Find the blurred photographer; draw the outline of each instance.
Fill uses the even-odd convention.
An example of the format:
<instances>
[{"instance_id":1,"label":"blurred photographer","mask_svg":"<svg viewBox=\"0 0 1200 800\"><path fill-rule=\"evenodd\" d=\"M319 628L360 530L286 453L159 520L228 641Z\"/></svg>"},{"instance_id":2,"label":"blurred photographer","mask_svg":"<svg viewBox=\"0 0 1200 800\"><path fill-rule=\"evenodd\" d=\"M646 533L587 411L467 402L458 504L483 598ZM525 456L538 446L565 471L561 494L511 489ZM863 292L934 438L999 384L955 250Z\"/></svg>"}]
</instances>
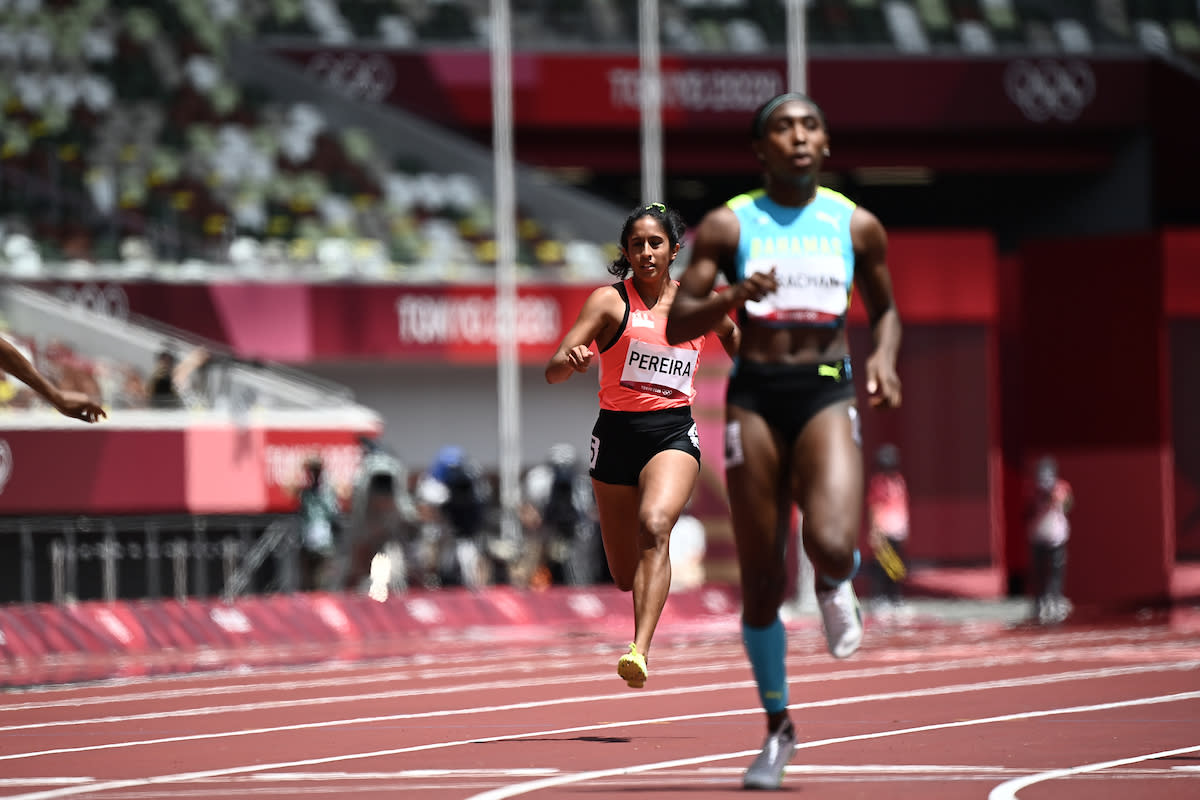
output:
<instances>
[{"instance_id":1,"label":"blurred photographer","mask_svg":"<svg viewBox=\"0 0 1200 800\"><path fill-rule=\"evenodd\" d=\"M1066 620L1073 610L1073 605L1064 593L1065 576L1067 564L1067 548L1072 528L1068 518L1075 501L1071 485L1060 476L1056 460L1051 455L1044 455L1035 464L1030 498L1026 514L1031 550L1031 584L1033 599L1031 621L1041 624L1057 624Z\"/></svg>"},{"instance_id":2,"label":"blurred photographer","mask_svg":"<svg viewBox=\"0 0 1200 800\"><path fill-rule=\"evenodd\" d=\"M578 461L576 449L571 444L559 443L549 449L545 462L532 467L526 474L523 485L524 498L521 510L521 520L526 533L524 564L528 582L538 589L550 584L586 585L596 582L603 553L596 531L596 517L594 497L588 476Z\"/></svg>"},{"instance_id":3,"label":"blurred photographer","mask_svg":"<svg viewBox=\"0 0 1200 800\"><path fill-rule=\"evenodd\" d=\"M422 537L433 550L438 585L462 585L474 588L487 584L492 578L487 545L494 522L491 513L492 490L481 469L460 447L446 446L439 451L429 469L418 481L415 492L418 509L422 522Z\"/></svg>"},{"instance_id":4,"label":"blurred photographer","mask_svg":"<svg viewBox=\"0 0 1200 800\"><path fill-rule=\"evenodd\" d=\"M425 568L418 550L418 520L416 508L408 488L408 473L403 463L376 440L364 436L359 438L361 459L354 481L344 545L345 561L342 585L349 589L359 589L365 586L386 598L388 592L405 590L413 583L426 584ZM376 559L381 554L385 557L383 568Z\"/></svg>"},{"instance_id":5,"label":"blurred photographer","mask_svg":"<svg viewBox=\"0 0 1200 800\"><path fill-rule=\"evenodd\" d=\"M324 464L319 456L311 456L304 464L305 482L297 493L301 523L301 591L327 590L331 588L331 572L336 548L335 529L341 511L335 490L324 480Z\"/></svg>"}]
</instances>

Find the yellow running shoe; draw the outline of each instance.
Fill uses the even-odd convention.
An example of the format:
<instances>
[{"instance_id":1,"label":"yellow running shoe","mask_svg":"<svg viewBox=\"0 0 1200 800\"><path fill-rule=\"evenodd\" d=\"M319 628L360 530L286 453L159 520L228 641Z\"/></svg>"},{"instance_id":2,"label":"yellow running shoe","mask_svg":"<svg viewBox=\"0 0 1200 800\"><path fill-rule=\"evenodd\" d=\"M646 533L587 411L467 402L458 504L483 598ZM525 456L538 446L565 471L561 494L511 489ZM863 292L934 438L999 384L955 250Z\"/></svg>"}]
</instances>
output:
<instances>
[{"instance_id":1,"label":"yellow running shoe","mask_svg":"<svg viewBox=\"0 0 1200 800\"><path fill-rule=\"evenodd\" d=\"M643 688L648 676L648 670L645 657L637 651L636 644L630 643L628 652L619 659L617 672L620 677L626 681L630 688Z\"/></svg>"}]
</instances>

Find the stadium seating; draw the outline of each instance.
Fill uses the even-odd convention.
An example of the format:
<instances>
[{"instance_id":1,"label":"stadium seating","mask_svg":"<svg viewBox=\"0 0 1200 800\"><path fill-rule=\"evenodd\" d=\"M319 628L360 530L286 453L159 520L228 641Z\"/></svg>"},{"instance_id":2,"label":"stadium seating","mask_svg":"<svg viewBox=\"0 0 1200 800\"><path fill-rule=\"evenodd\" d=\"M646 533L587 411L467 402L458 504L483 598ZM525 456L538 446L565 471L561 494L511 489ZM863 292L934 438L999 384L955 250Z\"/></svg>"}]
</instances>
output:
<instances>
[{"instance_id":1,"label":"stadium seating","mask_svg":"<svg viewBox=\"0 0 1200 800\"><path fill-rule=\"evenodd\" d=\"M12 257L0 256L16 273L36 274L39 264L54 261L115 261L137 252L153 260L226 262L269 267L264 251L288 272L326 277L395 278L401 271L450 276L494 264L490 207L473 177L429 172L416 153L388 164L362 130L333 128L317 108L301 103L279 103L233 82L222 59L223 40L260 20L265 30L336 41L355 37L364 24L362 13L385 10L385 3L362 4L352 24L341 18L332 3L296 4L281 2L258 6L259 19L236 16L237 5L213 0L134 3L91 0L81 3L15 3L16 16L0 24L0 102L5 112L0 137L0 238L37 242L37 254L20 245ZM534 220L520 220L522 263L551 269L564 267L566 243L555 241ZM417 27L421 35L448 36L458 28L433 19Z\"/></svg>"},{"instance_id":2,"label":"stadium seating","mask_svg":"<svg viewBox=\"0 0 1200 800\"><path fill-rule=\"evenodd\" d=\"M807 0L807 32L813 48L856 48L885 47L911 53L945 49L971 53L989 53L1008 48L1048 48L1062 53L1107 46L1137 47L1194 58L1200 56L1200 13L1194 0ZM484 0L370 0L337 4L329 0L315 0L302 4L280 0L261 16L260 34L299 36L327 41L376 40L402 45L429 44L486 45L488 3ZM785 0L660 0L662 46L673 50L750 52L785 46ZM638 0L512 0L513 36L516 47L547 48L586 46L633 47L637 42Z\"/></svg>"},{"instance_id":3,"label":"stadium seating","mask_svg":"<svg viewBox=\"0 0 1200 800\"><path fill-rule=\"evenodd\" d=\"M487 0L248 0L0 0L0 262L12 275L36 275L48 263L209 261L253 273L376 279L486 275L496 256L490 204L473 177L433 172L415 152L397 160L381 157L364 131L334 126L312 105L279 102L233 80L223 55L231 37L248 36L334 43L374 41L397 45L487 46L489 21ZM1196 0L808 0L808 35L813 50L847 48L913 53L1089 52L1126 47L1200 62L1200 14ZM786 28L783 0L662 0L659 13L665 50L751 53L783 48ZM637 0L512 0L513 36L517 48L631 47L636 44ZM600 246L561 240L541 222L521 215L519 259L527 267L568 275L578 259L612 257Z\"/></svg>"}]
</instances>

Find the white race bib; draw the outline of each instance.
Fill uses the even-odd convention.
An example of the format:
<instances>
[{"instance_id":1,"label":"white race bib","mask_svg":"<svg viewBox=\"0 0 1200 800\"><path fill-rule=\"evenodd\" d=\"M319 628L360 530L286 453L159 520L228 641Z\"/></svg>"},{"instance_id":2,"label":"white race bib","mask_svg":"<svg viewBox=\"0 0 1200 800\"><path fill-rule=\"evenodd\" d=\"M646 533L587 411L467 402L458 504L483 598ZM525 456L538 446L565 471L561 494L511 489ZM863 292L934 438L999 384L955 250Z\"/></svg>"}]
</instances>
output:
<instances>
[{"instance_id":1,"label":"white race bib","mask_svg":"<svg viewBox=\"0 0 1200 800\"><path fill-rule=\"evenodd\" d=\"M848 306L849 290L846 281L846 266L842 256L816 253L796 256L772 256L747 260L745 270L746 275L775 270L779 288L761 301L748 301L744 306L750 318L771 322L792 323L824 324L833 322L845 314Z\"/></svg>"},{"instance_id":2,"label":"white race bib","mask_svg":"<svg viewBox=\"0 0 1200 800\"><path fill-rule=\"evenodd\" d=\"M698 354L697 350L678 348L633 340L630 345L621 374L620 382L623 387L665 397L688 399L691 395Z\"/></svg>"}]
</instances>

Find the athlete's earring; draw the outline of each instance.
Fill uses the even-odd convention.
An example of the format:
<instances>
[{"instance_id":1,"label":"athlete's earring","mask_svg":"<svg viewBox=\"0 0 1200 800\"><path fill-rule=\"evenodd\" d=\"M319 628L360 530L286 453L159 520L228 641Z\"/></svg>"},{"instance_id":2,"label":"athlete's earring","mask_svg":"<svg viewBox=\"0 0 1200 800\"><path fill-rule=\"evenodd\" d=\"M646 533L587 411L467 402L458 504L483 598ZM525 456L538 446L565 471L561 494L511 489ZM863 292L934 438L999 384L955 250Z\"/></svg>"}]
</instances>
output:
<instances>
[{"instance_id":1,"label":"athlete's earring","mask_svg":"<svg viewBox=\"0 0 1200 800\"><path fill-rule=\"evenodd\" d=\"M830 150L827 146L826 148L824 148L822 152L823 156L828 157L831 155Z\"/></svg>"}]
</instances>

